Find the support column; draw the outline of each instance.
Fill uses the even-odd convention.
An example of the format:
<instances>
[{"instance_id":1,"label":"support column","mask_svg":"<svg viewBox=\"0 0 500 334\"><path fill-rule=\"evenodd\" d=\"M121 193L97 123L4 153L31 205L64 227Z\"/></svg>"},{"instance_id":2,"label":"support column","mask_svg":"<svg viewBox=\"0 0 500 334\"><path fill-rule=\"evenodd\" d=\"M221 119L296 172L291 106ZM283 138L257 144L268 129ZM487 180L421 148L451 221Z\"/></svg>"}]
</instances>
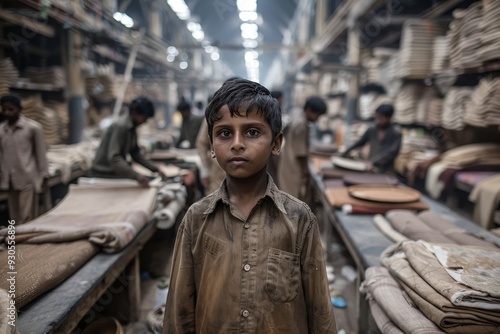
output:
<instances>
[{"instance_id":1,"label":"support column","mask_svg":"<svg viewBox=\"0 0 500 334\"><path fill-rule=\"evenodd\" d=\"M352 124L356 117L358 112L360 73L356 71L350 73L348 93L347 96L347 118L346 120L348 124ZM360 66L361 44L361 36L360 31L358 27L354 26L348 30L348 66Z\"/></svg>"},{"instance_id":2,"label":"support column","mask_svg":"<svg viewBox=\"0 0 500 334\"><path fill-rule=\"evenodd\" d=\"M83 75L80 66L80 59L82 55L82 37L80 32L73 30L69 30L67 36L67 57L65 57L65 66L67 78L67 86L69 114L69 144L72 144L80 142L82 137L84 127L86 122L84 105L85 103L85 84Z\"/></svg>"},{"instance_id":3,"label":"support column","mask_svg":"<svg viewBox=\"0 0 500 334\"><path fill-rule=\"evenodd\" d=\"M317 0L316 5L316 16L315 35L318 36L324 31L324 28L326 24L327 14L327 7L328 5L327 0Z\"/></svg>"},{"instance_id":4,"label":"support column","mask_svg":"<svg viewBox=\"0 0 500 334\"><path fill-rule=\"evenodd\" d=\"M161 8L157 0L156 0L151 3L150 14L150 22L149 31L150 35L151 35L160 39L164 38L163 37L162 22L162 15Z\"/></svg>"}]
</instances>

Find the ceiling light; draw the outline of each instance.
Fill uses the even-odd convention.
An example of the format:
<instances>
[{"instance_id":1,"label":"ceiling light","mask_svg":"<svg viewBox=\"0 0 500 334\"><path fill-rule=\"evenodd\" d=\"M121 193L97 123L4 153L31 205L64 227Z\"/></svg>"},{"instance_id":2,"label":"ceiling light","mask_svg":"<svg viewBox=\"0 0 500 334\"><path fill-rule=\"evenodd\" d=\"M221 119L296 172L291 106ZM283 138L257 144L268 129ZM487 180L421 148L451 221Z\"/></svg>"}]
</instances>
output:
<instances>
[{"instance_id":1,"label":"ceiling light","mask_svg":"<svg viewBox=\"0 0 500 334\"><path fill-rule=\"evenodd\" d=\"M253 21L257 20L258 16L257 12L253 11L243 11L239 13L239 16L242 21Z\"/></svg>"},{"instance_id":2,"label":"ceiling light","mask_svg":"<svg viewBox=\"0 0 500 334\"><path fill-rule=\"evenodd\" d=\"M209 46L205 47L205 52L210 53L212 53L214 49L210 44Z\"/></svg>"},{"instance_id":3,"label":"ceiling light","mask_svg":"<svg viewBox=\"0 0 500 334\"><path fill-rule=\"evenodd\" d=\"M167 0L167 2L172 9L177 15L181 20L189 20L190 18L190 12L189 8L184 1L185 0Z\"/></svg>"},{"instance_id":4,"label":"ceiling light","mask_svg":"<svg viewBox=\"0 0 500 334\"><path fill-rule=\"evenodd\" d=\"M169 62L173 62L175 59L175 55L171 54L170 53L167 57L167 61Z\"/></svg>"},{"instance_id":5,"label":"ceiling light","mask_svg":"<svg viewBox=\"0 0 500 334\"><path fill-rule=\"evenodd\" d=\"M258 27L257 24L253 23L242 23L240 26L242 33L245 32L256 32L258 31Z\"/></svg>"},{"instance_id":6,"label":"ceiling light","mask_svg":"<svg viewBox=\"0 0 500 334\"><path fill-rule=\"evenodd\" d=\"M192 32L197 30L201 30L201 25L199 23L193 22L188 22L187 26L188 30Z\"/></svg>"},{"instance_id":7,"label":"ceiling light","mask_svg":"<svg viewBox=\"0 0 500 334\"><path fill-rule=\"evenodd\" d=\"M257 7L257 5L256 0L237 0L237 6L239 11L256 11Z\"/></svg>"},{"instance_id":8,"label":"ceiling light","mask_svg":"<svg viewBox=\"0 0 500 334\"><path fill-rule=\"evenodd\" d=\"M182 61L181 63L180 61L179 67L183 70L187 68L188 67L188 63L186 61Z\"/></svg>"},{"instance_id":9,"label":"ceiling light","mask_svg":"<svg viewBox=\"0 0 500 334\"><path fill-rule=\"evenodd\" d=\"M174 55L175 56L179 54L177 53L179 53L177 48L174 46L170 46L167 48L167 52L170 54Z\"/></svg>"},{"instance_id":10,"label":"ceiling light","mask_svg":"<svg viewBox=\"0 0 500 334\"><path fill-rule=\"evenodd\" d=\"M247 39L257 39L258 37L258 32L256 31L249 32L247 31L242 31L241 34L242 38Z\"/></svg>"},{"instance_id":11,"label":"ceiling light","mask_svg":"<svg viewBox=\"0 0 500 334\"><path fill-rule=\"evenodd\" d=\"M254 60L258 58L258 54L257 52L252 50L253 51L246 51L245 54L245 61L248 62L254 61Z\"/></svg>"},{"instance_id":12,"label":"ceiling light","mask_svg":"<svg viewBox=\"0 0 500 334\"><path fill-rule=\"evenodd\" d=\"M254 48L258 46L258 42L255 40L249 39L245 39L243 42L243 47L248 48Z\"/></svg>"},{"instance_id":13,"label":"ceiling light","mask_svg":"<svg viewBox=\"0 0 500 334\"><path fill-rule=\"evenodd\" d=\"M116 12L113 14L113 18L117 21L119 22L121 19L123 14L120 12Z\"/></svg>"},{"instance_id":14,"label":"ceiling light","mask_svg":"<svg viewBox=\"0 0 500 334\"><path fill-rule=\"evenodd\" d=\"M209 41L205 40L201 42L202 47L206 48L207 47L211 45L211 43Z\"/></svg>"},{"instance_id":15,"label":"ceiling light","mask_svg":"<svg viewBox=\"0 0 500 334\"><path fill-rule=\"evenodd\" d=\"M202 41L204 39L205 35L203 31L201 30L195 30L197 31L193 31L192 34L193 38L194 38L199 41Z\"/></svg>"},{"instance_id":16,"label":"ceiling light","mask_svg":"<svg viewBox=\"0 0 500 334\"><path fill-rule=\"evenodd\" d=\"M219 60L220 56L218 52L215 52L211 54L211 59L215 61Z\"/></svg>"}]
</instances>

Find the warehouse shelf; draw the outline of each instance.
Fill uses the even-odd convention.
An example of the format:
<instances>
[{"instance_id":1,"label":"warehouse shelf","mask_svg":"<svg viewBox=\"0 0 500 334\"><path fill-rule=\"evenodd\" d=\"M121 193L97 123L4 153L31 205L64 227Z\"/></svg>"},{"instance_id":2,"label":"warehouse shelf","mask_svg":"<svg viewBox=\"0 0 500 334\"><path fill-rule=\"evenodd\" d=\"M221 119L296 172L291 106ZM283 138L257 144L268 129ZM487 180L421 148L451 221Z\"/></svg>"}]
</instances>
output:
<instances>
[{"instance_id":1,"label":"warehouse shelf","mask_svg":"<svg viewBox=\"0 0 500 334\"><path fill-rule=\"evenodd\" d=\"M51 84L40 83L22 82L17 82L15 85L10 87L11 89L18 90L40 91L43 92L60 92L64 90L64 88L62 87L57 87Z\"/></svg>"}]
</instances>

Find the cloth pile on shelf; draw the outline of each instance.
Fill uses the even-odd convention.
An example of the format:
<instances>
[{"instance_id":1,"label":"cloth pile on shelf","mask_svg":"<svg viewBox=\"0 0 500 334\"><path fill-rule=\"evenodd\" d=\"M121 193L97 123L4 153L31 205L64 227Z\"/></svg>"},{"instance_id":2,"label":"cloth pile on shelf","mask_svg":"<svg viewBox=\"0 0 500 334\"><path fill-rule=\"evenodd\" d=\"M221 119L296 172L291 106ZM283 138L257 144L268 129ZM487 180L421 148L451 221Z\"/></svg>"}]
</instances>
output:
<instances>
[{"instance_id":1,"label":"cloth pile on shelf","mask_svg":"<svg viewBox=\"0 0 500 334\"><path fill-rule=\"evenodd\" d=\"M49 84L56 88L64 88L66 85L66 79L63 68L58 66L54 66L52 67L44 68L28 67L25 72L25 77L31 80L31 82L36 83L45 84Z\"/></svg>"},{"instance_id":2,"label":"cloth pile on shelf","mask_svg":"<svg viewBox=\"0 0 500 334\"><path fill-rule=\"evenodd\" d=\"M115 99L118 95L119 90L120 86L120 81L113 76L98 76L96 77L88 77L85 79L86 89L86 94L91 97L96 98L101 101L110 101Z\"/></svg>"},{"instance_id":3,"label":"cloth pile on shelf","mask_svg":"<svg viewBox=\"0 0 500 334\"><path fill-rule=\"evenodd\" d=\"M43 103L47 108L55 111L58 119L59 124L58 128L60 132L59 135L60 141L64 142L68 139L69 135L69 117L68 106L67 102L61 102L51 100L53 101L47 101Z\"/></svg>"},{"instance_id":4,"label":"cloth pile on shelf","mask_svg":"<svg viewBox=\"0 0 500 334\"><path fill-rule=\"evenodd\" d=\"M52 109L44 105L40 94L39 94L21 98L21 104L23 109L22 114L26 117L36 121L42 125L46 145L51 145L60 144L62 141L62 135L67 129L64 124L59 113Z\"/></svg>"},{"instance_id":5,"label":"cloth pile on shelf","mask_svg":"<svg viewBox=\"0 0 500 334\"><path fill-rule=\"evenodd\" d=\"M445 97L443 106L442 121L442 126L447 129L454 130L461 130L465 127L464 116L466 113L467 105L470 100L473 89L468 87L452 87L448 92ZM478 112L477 110L474 112Z\"/></svg>"},{"instance_id":6,"label":"cloth pile on shelf","mask_svg":"<svg viewBox=\"0 0 500 334\"><path fill-rule=\"evenodd\" d=\"M393 118L394 122L401 124L411 124L415 122L416 118L416 112L420 97L424 88L423 84L419 83L406 83L401 89L396 96L394 105L395 109L395 113Z\"/></svg>"},{"instance_id":7,"label":"cloth pile on shelf","mask_svg":"<svg viewBox=\"0 0 500 334\"><path fill-rule=\"evenodd\" d=\"M467 334L478 333L497 333L500 329L500 271L500 250L492 247L467 246L452 244L436 244L425 242L407 241L391 246L382 254L381 261L384 267L373 267L366 269L366 279L361 288L377 307L373 309L375 321L383 333L388 333L388 329L392 329L392 333L463 333Z\"/></svg>"},{"instance_id":8,"label":"cloth pile on shelf","mask_svg":"<svg viewBox=\"0 0 500 334\"><path fill-rule=\"evenodd\" d=\"M441 125L442 99L440 98L436 89L434 86L426 86L423 90L422 94L418 102L416 112L415 118L415 122L419 124L424 124L433 126L437 126Z\"/></svg>"},{"instance_id":9,"label":"cloth pile on shelf","mask_svg":"<svg viewBox=\"0 0 500 334\"><path fill-rule=\"evenodd\" d=\"M464 118L465 123L471 125L478 127L486 127L492 125L500 125L500 78L496 78L492 79L488 78L483 78L473 92L472 92L470 100L467 106Z\"/></svg>"},{"instance_id":10,"label":"cloth pile on shelf","mask_svg":"<svg viewBox=\"0 0 500 334\"><path fill-rule=\"evenodd\" d=\"M445 29L441 26L434 22L426 20L407 20L403 26L401 45L400 51L401 55L399 73L399 78L412 78L419 79L428 77L431 73L432 62L433 56L434 38L445 33Z\"/></svg>"},{"instance_id":11,"label":"cloth pile on shelf","mask_svg":"<svg viewBox=\"0 0 500 334\"><path fill-rule=\"evenodd\" d=\"M500 203L500 173L483 180L476 184L471 193L469 199L475 204L474 211L474 222L483 227L489 229L495 227L495 214Z\"/></svg>"},{"instance_id":12,"label":"cloth pile on shelf","mask_svg":"<svg viewBox=\"0 0 500 334\"><path fill-rule=\"evenodd\" d=\"M404 132L403 133L401 148L399 154L396 159L394 165L397 172L402 175L406 175L408 171L416 168L417 164L427 160L437 155L436 148L436 144L432 137L422 134L415 130Z\"/></svg>"},{"instance_id":13,"label":"cloth pile on shelf","mask_svg":"<svg viewBox=\"0 0 500 334\"><path fill-rule=\"evenodd\" d=\"M482 62L486 62L492 60L500 59L500 32L498 28L498 23L500 20L500 2L493 0L483 0L483 16L480 24L482 32L480 38L482 46L477 54Z\"/></svg>"},{"instance_id":14,"label":"cloth pile on shelf","mask_svg":"<svg viewBox=\"0 0 500 334\"><path fill-rule=\"evenodd\" d=\"M53 145L48 148L47 153L47 158L49 166L49 175L55 175L60 174L62 183L68 183L71 179L71 173L74 168L78 168L81 170L86 171L90 169L92 161L94 157L98 142L79 142L81 143L70 145Z\"/></svg>"},{"instance_id":15,"label":"cloth pile on shelf","mask_svg":"<svg viewBox=\"0 0 500 334\"><path fill-rule=\"evenodd\" d=\"M391 240L397 242L408 240L421 240L436 243L453 244L484 247L495 247L495 245L462 229L456 224L450 220L451 217L444 216L432 211L424 211L418 214L407 210L391 210L386 213L385 217L377 214L374 218L374 223L381 232Z\"/></svg>"},{"instance_id":16,"label":"cloth pile on shelf","mask_svg":"<svg viewBox=\"0 0 500 334\"><path fill-rule=\"evenodd\" d=\"M9 93L9 88L15 85L19 77L19 73L15 66L10 58L2 58L0 61L0 96L5 95Z\"/></svg>"},{"instance_id":17,"label":"cloth pile on shelf","mask_svg":"<svg viewBox=\"0 0 500 334\"><path fill-rule=\"evenodd\" d=\"M431 68L432 73L441 73L443 70L448 68L449 54L449 36L438 36L434 38L433 51L433 56Z\"/></svg>"},{"instance_id":18,"label":"cloth pile on shelf","mask_svg":"<svg viewBox=\"0 0 500 334\"><path fill-rule=\"evenodd\" d=\"M345 96L334 96L336 97L332 97L328 98L327 102L328 108L327 110L328 116L332 118L337 117L342 117L346 115L347 111L346 102L345 103L346 99Z\"/></svg>"},{"instance_id":19,"label":"cloth pile on shelf","mask_svg":"<svg viewBox=\"0 0 500 334\"><path fill-rule=\"evenodd\" d=\"M497 170L500 165L500 144L495 144L483 143L481 144L471 144L455 148L443 153L440 161L433 164L428 170L426 178L426 191L434 198L439 198L442 192L446 187L451 185L454 177L457 172L467 170Z\"/></svg>"}]
</instances>

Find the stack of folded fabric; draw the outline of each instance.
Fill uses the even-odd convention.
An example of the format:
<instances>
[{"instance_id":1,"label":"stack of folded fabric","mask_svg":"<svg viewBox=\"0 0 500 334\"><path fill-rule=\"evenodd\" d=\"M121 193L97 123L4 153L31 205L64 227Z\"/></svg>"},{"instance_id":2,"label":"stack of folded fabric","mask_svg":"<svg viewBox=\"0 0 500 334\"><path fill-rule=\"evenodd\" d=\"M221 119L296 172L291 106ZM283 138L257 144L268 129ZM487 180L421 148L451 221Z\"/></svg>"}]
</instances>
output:
<instances>
[{"instance_id":1,"label":"stack of folded fabric","mask_svg":"<svg viewBox=\"0 0 500 334\"><path fill-rule=\"evenodd\" d=\"M61 181L65 183L70 182L72 169L77 167L84 171L90 169L92 161L93 160L98 143L96 142L79 142L81 143L70 145L54 145L49 148L47 152L47 158L49 166L49 174L54 175L58 172L61 176Z\"/></svg>"},{"instance_id":2,"label":"stack of folded fabric","mask_svg":"<svg viewBox=\"0 0 500 334\"><path fill-rule=\"evenodd\" d=\"M383 333L420 333L496 333L500 331L500 275L498 271L500 266L500 250L496 248L447 244L436 244L424 242L405 241L388 248L382 255L381 261L385 268L373 267L366 270L366 279L361 288L376 307L372 309L375 322Z\"/></svg>"},{"instance_id":3,"label":"stack of folded fabric","mask_svg":"<svg viewBox=\"0 0 500 334\"><path fill-rule=\"evenodd\" d=\"M4 95L9 93L9 88L15 85L19 77L19 73L15 66L10 58L4 58L0 60L0 96Z\"/></svg>"},{"instance_id":4,"label":"stack of folded fabric","mask_svg":"<svg viewBox=\"0 0 500 334\"><path fill-rule=\"evenodd\" d=\"M416 118L416 114L417 106L420 100L424 86L420 83L406 83L401 89L398 93L395 98L395 109L394 122L402 124L411 124L415 122Z\"/></svg>"},{"instance_id":5,"label":"stack of folded fabric","mask_svg":"<svg viewBox=\"0 0 500 334\"><path fill-rule=\"evenodd\" d=\"M435 151L436 147L436 144L432 137L425 135L423 135L414 130L403 134L403 137L400 152L395 162L395 167L396 171L402 175L405 175L410 168L411 165L417 164L417 162L425 161L428 154L422 155L422 152Z\"/></svg>"},{"instance_id":6,"label":"stack of folded fabric","mask_svg":"<svg viewBox=\"0 0 500 334\"><path fill-rule=\"evenodd\" d=\"M457 172L465 170L496 170L500 164L500 144L493 144L483 143L481 144L472 144L458 147L443 153L439 162L433 164L428 170L426 178L426 191L434 198L439 198L443 190L448 186L452 185L454 176Z\"/></svg>"},{"instance_id":7,"label":"stack of folded fabric","mask_svg":"<svg viewBox=\"0 0 500 334\"><path fill-rule=\"evenodd\" d=\"M328 116L333 117L341 116L345 116L347 112L347 109L345 103L346 98L343 96L336 96L334 97L328 98L327 102L328 108Z\"/></svg>"},{"instance_id":8,"label":"stack of folded fabric","mask_svg":"<svg viewBox=\"0 0 500 334\"><path fill-rule=\"evenodd\" d=\"M467 109L467 105L470 99L473 89L469 87L452 87L448 92L445 97L443 107L442 122L442 126L447 129L454 130L461 130L465 127L464 116Z\"/></svg>"},{"instance_id":9,"label":"stack of folded fabric","mask_svg":"<svg viewBox=\"0 0 500 334\"><path fill-rule=\"evenodd\" d=\"M489 242L467 232L456 225L450 219L432 211L424 211L419 214L406 210L391 210L386 213L384 217L379 215L374 218L375 225L380 229L382 233L395 242L407 239L410 240L420 240L437 243L453 244L486 247L495 247L495 245ZM403 236L395 238L393 237L399 234Z\"/></svg>"},{"instance_id":10,"label":"stack of folded fabric","mask_svg":"<svg viewBox=\"0 0 500 334\"><path fill-rule=\"evenodd\" d=\"M436 126L441 126L442 119L443 105L444 101L442 98L438 97L432 97L428 103L428 109L429 107L428 114L427 125Z\"/></svg>"},{"instance_id":11,"label":"stack of folded fabric","mask_svg":"<svg viewBox=\"0 0 500 334\"><path fill-rule=\"evenodd\" d=\"M449 36L438 36L434 38L433 53L433 57L432 61L431 70L433 74L441 73L443 70L448 68L449 56Z\"/></svg>"},{"instance_id":12,"label":"stack of folded fabric","mask_svg":"<svg viewBox=\"0 0 500 334\"><path fill-rule=\"evenodd\" d=\"M47 145L53 145L58 144L62 141L61 136L61 125L58 114L53 110L44 106L40 94L36 95L33 95L23 98L21 102L23 109L23 114L24 116L40 123L43 129L45 141Z\"/></svg>"},{"instance_id":13,"label":"stack of folded fabric","mask_svg":"<svg viewBox=\"0 0 500 334\"><path fill-rule=\"evenodd\" d=\"M478 52L481 47L481 41L482 35L481 22L483 19L483 7L481 2L474 2L467 10L464 16L463 25L461 29L460 44L461 57L460 62L461 68L471 68L480 66L481 62L478 56Z\"/></svg>"},{"instance_id":14,"label":"stack of folded fabric","mask_svg":"<svg viewBox=\"0 0 500 334\"><path fill-rule=\"evenodd\" d=\"M495 213L496 213L500 203L500 172L479 182L474 186L469 199L475 204L474 211L474 220L476 224L488 229L495 227Z\"/></svg>"},{"instance_id":15,"label":"stack of folded fabric","mask_svg":"<svg viewBox=\"0 0 500 334\"><path fill-rule=\"evenodd\" d=\"M500 20L500 2L493 0L483 0L483 18L481 22L482 33L480 39L482 44L478 53L481 61L485 62L498 59L500 58L500 32L498 28L498 23Z\"/></svg>"},{"instance_id":16,"label":"stack of folded fabric","mask_svg":"<svg viewBox=\"0 0 500 334\"><path fill-rule=\"evenodd\" d=\"M432 73L431 69L433 56L434 38L445 33L445 29L434 22L426 20L407 20L403 26L402 38L400 51L401 55L399 74L399 78L426 78Z\"/></svg>"},{"instance_id":17,"label":"stack of folded fabric","mask_svg":"<svg viewBox=\"0 0 500 334\"><path fill-rule=\"evenodd\" d=\"M428 86L423 89L423 92L418 102L416 111L415 120L418 124L426 124L435 126L439 126L441 121L441 109L437 110L435 107L431 109L430 105L432 101L441 99L438 96L438 92L434 86Z\"/></svg>"},{"instance_id":18,"label":"stack of folded fabric","mask_svg":"<svg viewBox=\"0 0 500 334\"><path fill-rule=\"evenodd\" d=\"M461 32L463 25L463 10L456 9L452 14L454 18L452 22L450 23L448 33L447 31L447 36L449 40L449 52L448 50L449 58L449 63L451 68L461 68L461 50L460 48Z\"/></svg>"},{"instance_id":19,"label":"stack of folded fabric","mask_svg":"<svg viewBox=\"0 0 500 334\"><path fill-rule=\"evenodd\" d=\"M52 101L47 101L43 103L47 108L56 111L56 116L58 120L59 126L59 137L61 140L63 142L67 140L69 136L69 118L68 105L66 102Z\"/></svg>"},{"instance_id":20,"label":"stack of folded fabric","mask_svg":"<svg viewBox=\"0 0 500 334\"><path fill-rule=\"evenodd\" d=\"M500 78L496 78L492 79L488 78L483 78L472 94L465 113L464 118L465 123L471 125L478 127L486 127L492 125L500 125Z\"/></svg>"},{"instance_id":21,"label":"stack of folded fabric","mask_svg":"<svg viewBox=\"0 0 500 334\"><path fill-rule=\"evenodd\" d=\"M31 80L31 82L45 84L50 84L57 88L64 88L66 85L66 80L63 68L58 66L52 66L54 67L44 68L28 67L25 72L25 77Z\"/></svg>"},{"instance_id":22,"label":"stack of folded fabric","mask_svg":"<svg viewBox=\"0 0 500 334\"><path fill-rule=\"evenodd\" d=\"M86 91L89 96L96 98L101 101L110 101L116 99L118 95L119 90L121 83L122 77L118 76L100 76L96 77L86 77Z\"/></svg>"}]
</instances>

